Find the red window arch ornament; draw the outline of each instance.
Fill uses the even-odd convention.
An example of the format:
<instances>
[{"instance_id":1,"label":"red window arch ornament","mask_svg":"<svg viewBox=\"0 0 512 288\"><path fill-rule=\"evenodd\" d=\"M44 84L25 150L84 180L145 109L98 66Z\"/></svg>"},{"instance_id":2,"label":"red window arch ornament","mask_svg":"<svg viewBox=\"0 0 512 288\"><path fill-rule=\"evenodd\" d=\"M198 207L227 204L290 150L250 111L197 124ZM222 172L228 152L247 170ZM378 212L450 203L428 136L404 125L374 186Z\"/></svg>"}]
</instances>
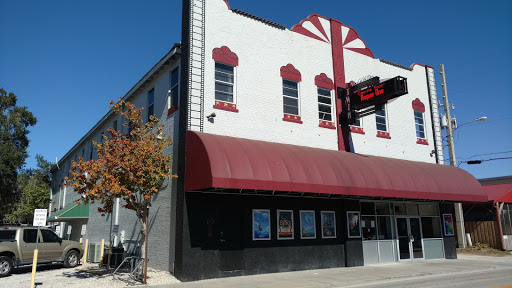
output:
<instances>
[{"instance_id":1,"label":"red window arch ornament","mask_svg":"<svg viewBox=\"0 0 512 288\"><path fill-rule=\"evenodd\" d=\"M318 74L320 75L315 76L315 84L316 86L331 90L335 89L334 88L334 84L332 80L324 73Z\"/></svg>"},{"instance_id":2,"label":"red window arch ornament","mask_svg":"<svg viewBox=\"0 0 512 288\"><path fill-rule=\"evenodd\" d=\"M227 46L223 46L219 48L214 48L212 52L212 56L213 60L234 66L238 66L238 55L233 52Z\"/></svg>"},{"instance_id":3,"label":"red window arch ornament","mask_svg":"<svg viewBox=\"0 0 512 288\"><path fill-rule=\"evenodd\" d=\"M424 113L425 111L425 105L418 99L420 98L416 98L416 99L412 101L412 106L413 110ZM417 138L417 144L428 145L428 140L424 138Z\"/></svg>"},{"instance_id":4,"label":"red window arch ornament","mask_svg":"<svg viewBox=\"0 0 512 288\"><path fill-rule=\"evenodd\" d=\"M412 101L412 106L413 110L421 112L425 112L425 106L417 97L416 99Z\"/></svg>"},{"instance_id":5,"label":"red window arch ornament","mask_svg":"<svg viewBox=\"0 0 512 288\"><path fill-rule=\"evenodd\" d=\"M282 66L280 70L280 73L281 77L286 79L294 81L301 82L301 73L291 64L287 64L286 66Z\"/></svg>"}]
</instances>

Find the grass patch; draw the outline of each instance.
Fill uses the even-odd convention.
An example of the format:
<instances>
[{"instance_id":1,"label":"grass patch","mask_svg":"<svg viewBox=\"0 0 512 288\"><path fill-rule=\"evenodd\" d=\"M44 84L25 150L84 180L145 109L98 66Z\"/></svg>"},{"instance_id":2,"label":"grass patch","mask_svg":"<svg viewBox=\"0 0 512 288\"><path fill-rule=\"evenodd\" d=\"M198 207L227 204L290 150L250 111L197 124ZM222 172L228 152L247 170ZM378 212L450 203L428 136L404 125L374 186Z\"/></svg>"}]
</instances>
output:
<instances>
[{"instance_id":1,"label":"grass patch","mask_svg":"<svg viewBox=\"0 0 512 288\"><path fill-rule=\"evenodd\" d=\"M495 249L486 244L478 243L477 243L473 246L469 246L465 248L457 248L457 253L466 254L480 255L489 256L512 256L512 254L508 253L508 252Z\"/></svg>"}]
</instances>

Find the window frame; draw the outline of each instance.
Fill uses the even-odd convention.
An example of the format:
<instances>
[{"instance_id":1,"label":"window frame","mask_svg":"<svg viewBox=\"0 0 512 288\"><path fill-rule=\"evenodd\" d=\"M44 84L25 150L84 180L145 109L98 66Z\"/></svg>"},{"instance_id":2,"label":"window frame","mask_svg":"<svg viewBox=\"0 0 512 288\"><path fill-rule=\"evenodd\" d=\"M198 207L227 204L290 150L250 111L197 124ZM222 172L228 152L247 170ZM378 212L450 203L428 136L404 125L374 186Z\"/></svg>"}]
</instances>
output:
<instances>
[{"instance_id":1,"label":"window frame","mask_svg":"<svg viewBox=\"0 0 512 288\"><path fill-rule=\"evenodd\" d=\"M358 118L356 119L355 119L354 123L349 125L350 129L350 130L352 133L365 134L363 127L363 123L362 118ZM355 121L359 121L359 125L357 125Z\"/></svg>"},{"instance_id":2,"label":"window frame","mask_svg":"<svg viewBox=\"0 0 512 288\"><path fill-rule=\"evenodd\" d=\"M332 93L332 89L327 89L322 87L318 87L317 85L318 108L319 114L319 120L322 121L334 122L333 114L333 104ZM330 111L329 110L329 115L331 119L329 120L324 119L320 118L320 114L322 113L324 114L324 118L327 113L320 110L320 106L328 106ZM331 103L327 104L323 102L320 101L320 97L327 98L329 98L330 102ZM328 92L329 93L329 97L320 94L320 90L323 90Z\"/></svg>"},{"instance_id":3,"label":"window frame","mask_svg":"<svg viewBox=\"0 0 512 288\"><path fill-rule=\"evenodd\" d=\"M214 74L215 87L217 83L224 85L227 85L232 87L232 94L231 92L232 101L217 99L217 92L219 92L225 94L229 94L229 92L219 91L214 87L215 95L215 101L220 101L224 103L233 104L237 103L236 102L236 66L225 63L219 61L215 61ZM233 83L226 82L219 79L217 79L217 72L225 74L229 76L230 74L220 71L217 70L217 64L224 65L233 69L233 73L232 75L233 79Z\"/></svg>"},{"instance_id":4,"label":"window frame","mask_svg":"<svg viewBox=\"0 0 512 288\"><path fill-rule=\"evenodd\" d=\"M149 122L151 115L155 115L155 91L154 87L149 90L148 89L147 98L147 122ZM152 102L151 100L151 96L153 97Z\"/></svg>"},{"instance_id":5,"label":"window frame","mask_svg":"<svg viewBox=\"0 0 512 288\"><path fill-rule=\"evenodd\" d=\"M168 116L178 110L178 106L180 90L180 67L179 65L169 72L169 84L168 97L167 104L168 112ZM177 72L177 79L176 83L173 84L173 73ZM175 93L173 93L175 87L176 89Z\"/></svg>"},{"instance_id":6,"label":"window frame","mask_svg":"<svg viewBox=\"0 0 512 288\"><path fill-rule=\"evenodd\" d=\"M427 139L426 135L425 122L424 112L419 111L417 110L413 110L414 114L415 126L416 133L416 137L419 139ZM420 133L424 134L423 135L423 137L421 137L417 134ZM420 119L422 123L419 123L415 120ZM421 117L419 117L418 118L417 113L420 114ZM418 128L421 128L422 131L419 131Z\"/></svg>"},{"instance_id":7,"label":"window frame","mask_svg":"<svg viewBox=\"0 0 512 288\"><path fill-rule=\"evenodd\" d=\"M300 96L300 88L299 81L297 81L285 78L282 78L282 82L283 94L282 92L283 100L283 114L288 115L301 117ZM295 106L286 105L284 102L285 97L297 101L297 114L293 114L284 112L284 107L287 106L293 107ZM286 88L285 85L285 81L287 81L296 84L296 89L293 90L297 90L297 97L290 96L284 94L285 89L291 89L293 88Z\"/></svg>"},{"instance_id":8,"label":"window frame","mask_svg":"<svg viewBox=\"0 0 512 288\"><path fill-rule=\"evenodd\" d=\"M385 104L380 104L382 108L380 111L375 111L375 119L376 125L377 137L389 139L391 139L390 135L389 118L387 103L383 103ZM379 125L385 125L385 131L379 129ZM384 124L378 122L378 119L384 119ZM380 115L379 112L384 112L384 115ZM375 108L376 110L378 105L376 105Z\"/></svg>"}]
</instances>

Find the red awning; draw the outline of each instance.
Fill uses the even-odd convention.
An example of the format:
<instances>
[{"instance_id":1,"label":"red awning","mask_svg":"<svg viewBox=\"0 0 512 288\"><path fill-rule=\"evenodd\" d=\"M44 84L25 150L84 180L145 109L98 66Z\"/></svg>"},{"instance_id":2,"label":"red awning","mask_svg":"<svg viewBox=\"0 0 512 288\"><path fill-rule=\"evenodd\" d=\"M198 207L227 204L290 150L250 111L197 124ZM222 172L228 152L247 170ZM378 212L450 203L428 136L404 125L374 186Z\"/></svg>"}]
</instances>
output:
<instances>
[{"instance_id":1,"label":"red awning","mask_svg":"<svg viewBox=\"0 0 512 288\"><path fill-rule=\"evenodd\" d=\"M487 196L481 185L472 175L461 169L450 166L411 161L299 146L266 142L188 131L187 136L186 169L185 190L190 191L213 188L285 191L382 197L460 201L470 201L487 202Z\"/></svg>"},{"instance_id":2,"label":"red awning","mask_svg":"<svg viewBox=\"0 0 512 288\"><path fill-rule=\"evenodd\" d=\"M490 201L497 202L503 202L512 203L512 183L501 183L497 184L493 184L483 185L484 191L487 193L489 202Z\"/></svg>"}]
</instances>

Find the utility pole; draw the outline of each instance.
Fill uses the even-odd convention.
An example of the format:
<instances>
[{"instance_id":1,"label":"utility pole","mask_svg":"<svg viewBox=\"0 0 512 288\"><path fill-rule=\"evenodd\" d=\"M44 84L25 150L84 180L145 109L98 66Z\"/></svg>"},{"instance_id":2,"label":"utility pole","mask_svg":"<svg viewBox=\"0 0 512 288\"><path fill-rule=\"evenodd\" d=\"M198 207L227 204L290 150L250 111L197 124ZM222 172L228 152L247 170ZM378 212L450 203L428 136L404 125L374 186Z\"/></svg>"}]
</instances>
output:
<instances>
[{"instance_id":1,"label":"utility pole","mask_svg":"<svg viewBox=\"0 0 512 288\"><path fill-rule=\"evenodd\" d=\"M451 166L457 166L454 145L453 141L452 120L450 114L450 109L448 100L446 80L445 77L444 64L441 64L440 67L442 91L443 93L444 108L446 116L447 128L447 134L448 144L450 163ZM454 203L455 213L456 227L457 233L457 237L459 248L465 248L466 244L463 209L461 203Z\"/></svg>"}]
</instances>

